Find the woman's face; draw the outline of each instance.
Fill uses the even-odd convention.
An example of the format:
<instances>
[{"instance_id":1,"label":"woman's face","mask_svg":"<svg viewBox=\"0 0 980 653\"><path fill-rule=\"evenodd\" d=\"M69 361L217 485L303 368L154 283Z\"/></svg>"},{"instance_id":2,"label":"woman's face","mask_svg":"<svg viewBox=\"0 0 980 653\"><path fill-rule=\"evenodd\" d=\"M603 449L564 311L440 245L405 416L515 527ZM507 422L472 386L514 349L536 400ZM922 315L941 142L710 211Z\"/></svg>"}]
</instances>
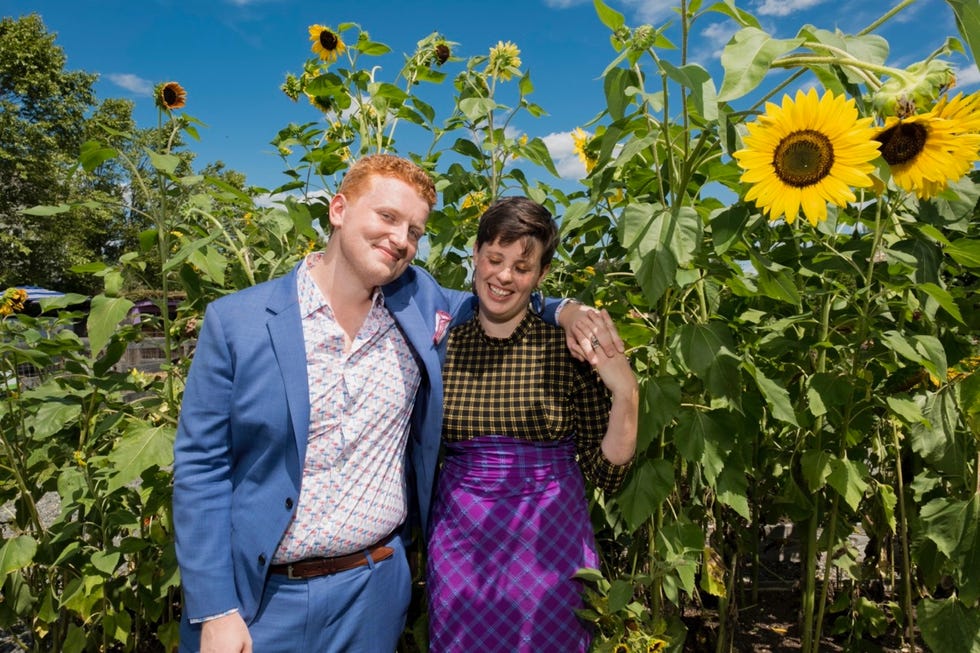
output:
<instances>
[{"instance_id":1,"label":"woman's face","mask_svg":"<svg viewBox=\"0 0 980 653\"><path fill-rule=\"evenodd\" d=\"M488 335L496 337L508 337L526 314L531 294L549 269L542 269L540 262L543 245L535 239L526 239L503 245L498 240L491 243L485 243L474 252L474 285L479 301L480 319Z\"/></svg>"}]
</instances>

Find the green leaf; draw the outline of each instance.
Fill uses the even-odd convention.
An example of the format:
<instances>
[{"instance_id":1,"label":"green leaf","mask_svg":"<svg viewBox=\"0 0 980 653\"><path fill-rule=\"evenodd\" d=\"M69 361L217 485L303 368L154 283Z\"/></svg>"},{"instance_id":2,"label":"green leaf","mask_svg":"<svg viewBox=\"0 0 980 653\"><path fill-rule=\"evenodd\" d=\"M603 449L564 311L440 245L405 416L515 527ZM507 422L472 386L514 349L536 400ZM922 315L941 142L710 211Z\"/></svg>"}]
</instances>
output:
<instances>
[{"instance_id":1,"label":"green leaf","mask_svg":"<svg viewBox=\"0 0 980 653\"><path fill-rule=\"evenodd\" d=\"M886 402L890 410L906 424L921 424L925 423L925 418L919 405L912 400L899 397L890 396L886 398Z\"/></svg>"},{"instance_id":2,"label":"green leaf","mask_svg":"<svg viewBox=\"0 0 980 653\"><path fill-rule=\"evenodd\" d=\"M371 56L382 56L392 51L391 48L383 43L371 41L364 38L360 38L355 47L363 54Z\"/></svg>"},{"instance_id":3,"label":"green leaf","mask_svg":"<svg viewBox=\"0 0 980 653\"><path fill-rule=\"evenodd\" d=\"M946 0L947 4L952 8L960 34L966 42L972 54L973 62L980 60L980 5L974 0Z\"/></svg>"},{"instance_id":4,"label":"green leaf","mask_svg":"<svg viewBox=\"0 0 980 653\"><path fill-rule=\"evenodd\" d=\"M493 99L487 98L466 98L459 101L459 109L465 115L467 119L473 122L477 122L491 114L498 105Z\"/></svg>"},{"instance_id":5,"label":"green leaf","mask_svg":"<svg viewBox=\"0 0 980 653\"><path fill-rule=\"evenodd\" d=\"M964 533L970 528L975 529L977 516L973 501L962 501L951 498L942 497L934 499L921 507L921 517L924 528L923 535L935 543L939 551L948 557L952 558L964 540Z\"/></svg>"},{"instance_id":6,"label":"green leaf","mask_svg":"<svg viewBox=\"0 0 980 653\"><path fill-rule=\"evenodd\" d=\"M612 581L608 595L608 608L610 612L618 612L627 606L633 597L633 587L631 583L622 579L616 579Z\"/></svg>"},{"instance_id":7,"label":"green leaf","mask_svg":"<svg viewBox=\"0 0 980 653\"><path fill-rule=\"evenodd\" d=\"M639 450L645 450L667 425L673 421L680 407L682 393L680 385L673 376L666 375L655 377L649 376L640 379L640 384L643 390L639 419L640 423L637 446Z\"/></svg>"},{"instance_id":8,"label":"green leaf","mask_svg":"<svg viewBox=\"0 0 980 653\"><path fill-rule=\"evenodd\" d=\"M827 478L828 484L833 487L853 510L857 509L868 487L867 483L864 479L868 472L859 462L834 457L829 460L831 471Z\"/></svg>"},{"instance_id":9,"label":"green leaf","mask_svg":"<svg viewBox=\"0 0 980 653\"><path fill-rule=\"evenodd\" d=\"M604 77L604 92L608 111L612 120L621 120L625 115L625 111L630 101L630 95L626 92L627 88L637 84L636 74L632 70L623 68L612 68Z\"/></svg>"},{"instance_id":10,"label":"green leaf","mask_svg":"<svg viewBox=\"0 0 980 653\"><path fill-rule=\"evenodd\" d=\"M936 284L930 282L920 283L918 287L936 301L949 315L962 324L966 325L958 306L950 293Z\"/></svg>"},{"instance_id":11,"label":"green leaf","mask_svg":"<svg viewBox=\"0 0 980 653\"><path fill-rule=\"evenodd\" d=\"M831 459L831 455L826 452L818 450L808 450L801 455L800 462L803 476L810 492L817 492L824 486L828 476L832 473Z\"/></svg>"},{"instance_id":12,"label":"green leaf","mask_svg":"<svg viewBox=\"0 0 980 653\"><path fill-rule=\"evenodd\" d=\"M545 142L540 137L535 137L521 148L522 154L531 162L543 167L556 177L560 176L556 168L552 157Z\"/></svg>"},{"instance_id":13,"label":"green leaf","mask_svg":"<svg viewBox=\"0 0 980 653\"><path fill-rule=\"evenodd\" d=\"M707 432L717 429L717 425L712 421L710 415L704 411L689 408L683 410L678 417L678 423L673 432L673 442L679 453L689 462L700 463L705 450L705 440L709 437Z\"/></svg>"},{"instance_id":14,"label":"green leaf","mask_svg":"<svg viewBox=\"0 0 980 653\"><path fill-rule=\"evenodd\" d=\"M795 426L799 426L793 409L788 390L780 384L768 378L751 363L743 362L743 364L754 378L774 417Z\"/></svg>"},{"instance_id":15,"label":"green leaf","mask_svg":"<svg viewBox=\"0 0 980 653\"><path fill-rule=\"evenodd\" d=\"M674 488L674 469L670 462L662 459L651 460L647 459L637 464L624 487L616 497L616 501L621 506L624 518L631 530L635 530L644 524L653 514Z\"/></svg>"},{"instance_id":16,"label":"green leaf","mask_svg":"<svg viewBox=\"0 0 980 653\"><path fill-rule=\"evenodd\" d=\"M215 231L206 236L187 243L177 252L168 258L166 262L163 266L163 271L169 271L179 266L195 252L219 238L220 232Z\"/></svg>"},{"instance_id":17,"label":"green leaf","mask_svg":"<svg viewBox=\"0 0 980 653\"><path fill-rule=\"evenodd\" d=\"M108 456L113 470L109 480L107 490L111 492L140 478L144 471L154 466L165 468L173 463L173 447L175 432L173 426L151 426L145 423L137 423L129 428Z\"/></svg>"},{"instance_id":18,"label":"green leaf","mask_svg":"<svg viewBox=\"0 0 980 653\"><path fill-rule=\"evenodd\" d=\"M94 141L87 141L81 145L79 160L86 172L92 172L100 165L104 162L118 156L118 151L112 148L103 146L101 143Z\"/></svg>"},{"instance_id":19,"label":"green leaf","mask_svg":"<svg viewBox=\"0 0 980 653\"><path fill-rule=\"evenodd\" d=\"M28 420L28 424L33 427L34 439L43 440L55 435L67 426L76 426L81 412L81 407L77 400L67 397L48 397L38 408L35 414Z\"/></svg>"},{"instance_id":20,"label":"green leaf","mask_svg":"<svg viewBox=\"0 0 980 653\"><path fill-rule=\"evenodd\" d=\"M924 641L931 651L955 651L965 653L980 653L980 612L975 607L965 604L954 596L942 601L925 598L917 604L918 624Z\"/></svg>"},{"instance_id":21,"label":"green leaf","mask_svg":"<svg viewBox=\"0 0 980 653\"><path fill-rule=\"evenodd\" d=\"M804 40L799 38L785 40L773 39L766 33L755 27L746 27L735 34L722 51L721 61L726 73L718 97L718 102L728 102L748 94L760 84L776 58L800 46Z\"/></svg>"},{"instance_id":22,"label":"green leaf","mask_svg":"<svg viewBox=\"0 0 980 653\"><path fill-rule=\"evenodd\" d=\"M973 269L980 268L980 240L963 238L954 241L950 243L944 248L944 252L959 264L965 267Z\"/></svg>"},{"instance_id":23,"label":"green leaf","mask_svg":"<svg viewBox=\"0 0 980 653\"><path fill-rule=\"evenodd\" d=\"M6 540L0 548L0 577L5 577L9 574L30 565L37 550L37 543L33 538L27 535L19 535Z\"/></svg>"},{"instance_id":24,"label":"green leaf","mask_svg":"<svg viewBox=\"0 0 980 653\"><path fill-rule=\"evenodd\" d=\"M660 65L669 78L686 88L690 90L690 97L696 110L696 114L709 121L715 121L718 117L717 96L711 74L701 66L696 64L689 64L677 68L665 60L661 60Z\"/></svg>"},{"instance_id":25,"label":"green leaf","mask_svg":"<svg viewBox=\"0 0 980 653\"><path fill-rule=\"evenodd\" d=\"M761 292L771 298L789 303L798 307L802 301L796 284L794 272L787 268L772 270L762 267L758 269L757 283Z\"/></svg>"},{"instance_id":26,"label":"green leaf","mask_svg":"<svg viewBox=\"0 0 980 653\"><path fill-rule=\"evenodd\" d=\"M735 0L723 0L725 1L716 3L706 8L704 12L717 12L728 16L744 27L749 26L761 29L761 26L756 18L751 14L737 7Z\"/></svg>"},{"instance_id":27,"label":"green leaf","mask_svg":"<svg viewBox=\"0 0 980 653\"><path fill-rule=\"evenodd\" d=\"M601 22L612 31L615 31L625 24L625 20L624 15L613 9L600 0L593 0L595 9Z\"/></svg>"},{"instance_id":28,"label":"green leaf","mask_svg":"<svg viewBox=\"0 0 980 653\"><path fill-rule=\"evenodd\" d=\"M678 337L680 358L688 368L698 376L705 376L719 354L724 350L731 351L734 347L733 340L726 326L717 322L707 324L693 323L683 325L679 331Z\"/></svg>"},{"instance_id":29,"label":"green leaf","mask_svg":"<svg viewBox=\"0 0 980 653\"><path fill-rule=\"evenodd\" d=\"M93 359L100 353L134 305L132 301L124 298L110 298L100 294L94 297L91 302L91 309L87 321L87 329L91 354Z\"/></svg>"},{"instance_id":30,"label":"green leaf","mask_svg":"<svg viewBox=\"0 0 980 653\"><path fill-rule=\"evenodd\" d=\"M170 154L164 154L147 149L145 152L150 160L152 166L159 171L168 174L173 174L180 163L180 157Z\"/></svg>"},{"instance_id":31,"label":"green leaf","mask_svg":"<svg viewBox=\"0 0 980 653\"><path fill-rule=\"evenodd\" d=\"M118 551L109 552L103 551L94 551L90 557L90 561L95 568L106 576L112 576L119 564L120 554Z\"/></svg>"},{"instance_id":32,"label":"green leaf","mask_svg":"<svg viewBox=\"0 0 980 653\"><path fill-rule=\"evenodd\" d=\"M20 213L25 215L40 216L49 216L64 213L70 211L72 207L66 204L61 204L59 205L41 205L21 210Z\"/></svg>"},{"instance_id":33,"label":"green leaf","mask_svg":"<svg viewBox=\"0 0 980 653\"><path fill-rule=\"evenodd\" d=\"M924 505L921 510L921 517L924 528L923 535L936 544L938 550L949 559L952 564L960 598L968 604L973 604L980 596L980 524L980 494L974 494L969 500L963 501L951 498L937 498Z\"/></svg>"},{"instance_id":34,"label":"green leaf","mask_svg":"<svg viewBox=\"0 0 980 653\"><path fill-rule=\"evenodd\" d=\"M748 481L744 473L739 470L726 466L718 480L715 488L719 501L731 508L746 520L751 520L751 512L748 501Z\"/></svg>"}]
</instances>

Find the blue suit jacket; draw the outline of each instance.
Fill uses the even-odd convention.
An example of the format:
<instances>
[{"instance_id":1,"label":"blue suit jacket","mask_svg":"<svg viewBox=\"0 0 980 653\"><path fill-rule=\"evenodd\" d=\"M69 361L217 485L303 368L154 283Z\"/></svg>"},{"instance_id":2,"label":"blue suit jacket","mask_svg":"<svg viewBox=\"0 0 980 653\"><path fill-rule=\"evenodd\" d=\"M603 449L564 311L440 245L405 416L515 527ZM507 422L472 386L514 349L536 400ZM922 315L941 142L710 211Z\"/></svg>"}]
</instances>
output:
<instances>
[{"instance_id":1,"label":"blue suit jacket","mask_svg":"<svg viewBox=\"0 0 980 653\"><path fill-rule=\"evenodd\" d=\"M307 444L310 411L305 348L296 287L297 268L287 275L221 298L208 305L186 384L175 445L173 507L177 553L184 589L184 619L200 619L237 609L248 624L256 616L270 562L297 505ZM445 357L449 324L437 331L437 311L448 313L457 324L472 315L476 305L473 294L444 289L425 271L412 265L399 279L384 287L385 304L404 333L420 367L421 381L410 423L407 472L414 497L410 510L425 531L439 451L443 404L441 367ZM553 322L556 303L551 301L546 319Z\"/></svg>"}]
</instances>

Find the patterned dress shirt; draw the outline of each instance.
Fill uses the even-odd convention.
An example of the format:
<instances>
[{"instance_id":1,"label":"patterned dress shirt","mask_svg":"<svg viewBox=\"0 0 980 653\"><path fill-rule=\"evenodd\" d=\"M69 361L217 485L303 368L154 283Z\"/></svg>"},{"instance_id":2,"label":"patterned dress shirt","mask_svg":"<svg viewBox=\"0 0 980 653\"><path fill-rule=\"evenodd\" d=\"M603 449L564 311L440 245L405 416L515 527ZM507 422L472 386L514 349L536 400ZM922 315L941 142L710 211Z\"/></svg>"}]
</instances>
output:
<instances>
[{"instance_id":1,"label":"patterned dress shirt","mask_svg":"<svg viewBox=\"0 0 980 653\"><path fill-rule=\"evenodd\" d=\"M407 493L404 464L411 411L421 375L408 343L384 305L381 290L375 292L372 307L348 350L344 352L345 334L310 273L321 253L313 253L299 272L297 282L306 351L311 414L307 449L297 510L272 562L280 564L317 556L337 556L361 550L394 531L407 517Z\"/></svg>"},{"instance_id":2,"label":"patterned dress shirt","mask_svg":"<svg viewBox=\"0 0 980 653\"><path fill-rule=\"evenodd\" d=\"M530 310L509 338L494 338L486 335L477 317L450 331L447 359L443 372L445 395L443 437L448 441L462 441L484 435L503 435L530 441L544 441L575 437L578 463L586 479L604 490L614 491L622 485L631 463L616 466L604 457L600 448L608 423L611 401L607 389L589 364L577 361L568 353L563 330L545 323Z\"/></svg>"}]
</instances>

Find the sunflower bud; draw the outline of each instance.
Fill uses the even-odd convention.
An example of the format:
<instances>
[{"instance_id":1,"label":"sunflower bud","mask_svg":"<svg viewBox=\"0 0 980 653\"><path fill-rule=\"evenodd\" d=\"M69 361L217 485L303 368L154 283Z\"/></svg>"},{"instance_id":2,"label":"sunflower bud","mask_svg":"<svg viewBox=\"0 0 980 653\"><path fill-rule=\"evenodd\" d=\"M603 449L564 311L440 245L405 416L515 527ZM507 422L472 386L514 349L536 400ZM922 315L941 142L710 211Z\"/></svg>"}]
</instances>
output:
<instances>
[{"instance_id":1,"label":"sunflower bud","mask_svg":"<svg viewBox=\"0 0 980 653\"><path fill-rule=\"evenodd\" d=\"M905 118L920 112L928 111L939 96L955 83L955 75L949 63L944 61L934 60L919 62L908 67L903 75L890 78L874 95L873 104L877 113L882 116L894 116Z\"/></svg>"},{"instance_id":2,"label":"sunflower bud","mask_svg":"<svg viewBox=\"0 0 980 653\"><path fill-rule=\"evenodd\" d=\"M634 51L643 52L653 47L657 37L657 33L651 25L641 25L635 29L633 33L631 47Z\"/></svg>"},{"instance_id":3,"label":"sunflower bud","mask_svg":"<svg viewBox=\"0 0 980 653\"><path fill-rule=\"evenodd\" d=\"M302 91L302 84L299 78L290 73L288 73L285 81L280 87L284 94L292 100L296 102Z\"/></svg>"}]
</instances>

